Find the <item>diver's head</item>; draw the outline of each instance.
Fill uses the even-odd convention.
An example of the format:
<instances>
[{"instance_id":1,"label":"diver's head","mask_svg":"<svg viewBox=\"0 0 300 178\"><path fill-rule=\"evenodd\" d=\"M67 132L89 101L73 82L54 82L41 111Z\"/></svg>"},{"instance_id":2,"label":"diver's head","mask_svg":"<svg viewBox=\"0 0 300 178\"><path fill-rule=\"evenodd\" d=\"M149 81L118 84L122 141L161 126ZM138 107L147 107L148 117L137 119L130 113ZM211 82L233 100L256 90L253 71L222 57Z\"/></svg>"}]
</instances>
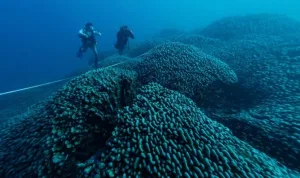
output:
<instances>
[{"instance_id":1,"label":"diver's head","mask_svg":"<svg viewBox=\"0 0 300 178\"><path fill-rule=\"evenodd\" d=\"M85 29L88 31L93 31L94 30L93 25L91 22L89 22L85 24Z\"/></svg>"},{"instance_id":2,"label":"diver's head","mask_svg":"<svg viewBox=\"0 0 300 178\"><path fill-rule=\"evenodd\" d=\"M128 26L124 25L123 26L122 25L120 29L123 30L127 30L128 28Z\"/></svg>"}]
</instances>

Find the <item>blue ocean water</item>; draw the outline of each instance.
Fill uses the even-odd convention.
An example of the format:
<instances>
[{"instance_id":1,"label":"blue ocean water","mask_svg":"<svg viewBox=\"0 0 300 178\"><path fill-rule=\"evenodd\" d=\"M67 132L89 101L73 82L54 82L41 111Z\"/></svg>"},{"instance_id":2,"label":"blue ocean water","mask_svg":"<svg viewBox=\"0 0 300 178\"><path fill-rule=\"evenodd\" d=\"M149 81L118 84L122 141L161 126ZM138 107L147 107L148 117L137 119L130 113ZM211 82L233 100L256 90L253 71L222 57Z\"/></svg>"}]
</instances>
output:
<instances>
[{"instance_id":1,"label":"blue ocean water","mask_svg":"<svg viewBox=\"0 0 300 178\"><path fill-rule=\"evenodd\" d=\"M300 18L299 8L300 2L293 0L286 1L274 0L255 1L251 0L217 0L204 2L193 0L181 1L173 0L157 1L142 1L132 0L124 1L68 0L62 1L12 0L0 2L0 103L0 177L8 178L21 177L81 177L214 177L272 177L279 178L288 177L295 178L300 177ZM91 50L84 54L82 59L75 56L82 42L77 33L88 22L93 22L94 28L103 35L96 37L99 56L98 70L92 65L93 55ZM127 25L134 34L123 51L116 51L117 33L122 25ZM59 82L47 83L59 79L67 79Z\"/></svg>"},{"instance_id":2,"label":"blue ocean water","mask_svg":"<svg viewBox=\"0 0 300 178\"><path fill-rule=\"evenodd\" d=\"M94 0L86 1L81 0L71 1L60 1L54 0L42 2L37 0L23 1L18 0L6 1L2 0L0 8L0 21L1 25L0 32L1 41L0 48L0 77L0 91L2 92L45 82L61 78L73 71L83 66L87 66L87 60L78 60L75 56L80 43L77 33L87 21L93 22L96 28L104 34L99 39L99 51L112 49L116 39L116 33L119 27L123 24L129 25L136 35L136 40L142 40L164 28L177 28L186 30L190 30L194 28L201 28L212 21L225 16L252 13L266 12L286 14L299 19L298 5L298 1L294 0L285 1L277 0L252 1L250 0L241 1L235 0L217 0L204 2L195 0L181 1L160 1L156 0L148 1L143 1L133 0L125 2L115 0L111 1L98 1Z\"/></svg>"}]
</instances>

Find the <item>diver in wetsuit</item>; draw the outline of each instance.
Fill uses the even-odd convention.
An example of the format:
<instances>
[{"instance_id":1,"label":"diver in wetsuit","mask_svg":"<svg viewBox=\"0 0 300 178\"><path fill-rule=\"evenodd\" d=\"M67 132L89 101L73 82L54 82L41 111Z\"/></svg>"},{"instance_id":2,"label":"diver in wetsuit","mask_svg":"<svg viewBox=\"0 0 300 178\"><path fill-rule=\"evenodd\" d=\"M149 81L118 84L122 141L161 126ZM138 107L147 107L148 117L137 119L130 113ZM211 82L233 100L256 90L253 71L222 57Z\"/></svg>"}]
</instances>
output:
<instances>
[{"instance_id":1,"label":"diver in wetsuit","mask_svg":"<svg viewBox=\"0 0 300 178\"><path fill-rule=\"evenodd\" d=\"M81 39L82 43L82 45L79 49L77 53L77 57L82 58L84 52L85 53L89 47L93 52L95 59L95 66L97 69L98 63L98 54L96 44L97 46L96 36L101 36L101 33L95 30L92 23L89 22L85 24L84 28L80 29L79 34L78 34Z\"/></svg>"},{"instance_id":2,"label":"diver in wetsuit","mask_svg":"<svg viewBox=\"0 0 300 178\"><path fill-rule=\"evenodd\" d=\"M128 29L128 27L124 25L125 26L122 26L117 34L117 41L115 45L115 48L118 49L120 55L122 54L125 47L127 43L129 38L134 39L134 35L132 31Z\"/></svg>"}]
</instances>

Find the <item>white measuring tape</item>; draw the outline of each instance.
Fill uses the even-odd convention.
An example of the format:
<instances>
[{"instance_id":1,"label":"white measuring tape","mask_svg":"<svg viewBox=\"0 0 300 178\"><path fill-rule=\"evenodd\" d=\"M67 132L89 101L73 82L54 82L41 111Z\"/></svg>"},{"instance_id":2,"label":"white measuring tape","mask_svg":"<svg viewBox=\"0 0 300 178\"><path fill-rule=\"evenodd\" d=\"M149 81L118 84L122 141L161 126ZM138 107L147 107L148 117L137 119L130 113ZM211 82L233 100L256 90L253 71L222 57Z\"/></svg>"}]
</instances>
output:
<instances>
[{"instance_id":1,"label":"white measuring tape","mask_svg":"<svg viewBox=\"0 0 300 178\"><path fill-rule=\"evenodd\" d=\"M70 77L70 78L63 79L55 81L42 84L29 87L15 90L10 91L2 93L0 93L0 97L1 96L9 94L18 92L28 90L35 88L41 87L43 86L50 85L56 83L62 82L63 81L68 80L74 77Z\"/></svg>"},{"instance_id":2,"label":"white measuring tape","mask_svg":"<svg viewBox=\"0 0 300 178\"><path fill-rule=\"evenodd\" d=\"M0 97L1 96L14 93L22 91L29 90L31 89L40 87L53 84L61 82L74 78L75 77L71 77L63 79L50 82L38 85L33 86L20 89L10 91L2 93L0 93ZM119 63L115 64L113 64L113 65L102 68L99 69L106 69L114 66L119 65L129 60L126 60Z\"/></svg>"}]
</instances>

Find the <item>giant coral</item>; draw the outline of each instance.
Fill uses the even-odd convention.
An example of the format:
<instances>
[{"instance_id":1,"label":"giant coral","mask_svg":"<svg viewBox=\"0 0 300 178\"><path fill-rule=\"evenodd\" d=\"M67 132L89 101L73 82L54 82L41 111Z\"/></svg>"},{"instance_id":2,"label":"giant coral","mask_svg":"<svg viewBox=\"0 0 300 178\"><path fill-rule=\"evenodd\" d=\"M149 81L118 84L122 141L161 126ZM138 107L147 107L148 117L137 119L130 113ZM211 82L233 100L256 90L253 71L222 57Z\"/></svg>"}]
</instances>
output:
<instances>
[{"instance_id":1,"label":"giant coral","mask_svg":"<svg viewBox=\"0 0 300 178\"><path fill-rule=\"evenodd\" d=\"M106 150L99 159L98 162L91 162L81 166L86 168L81 175L89 177L93 176L100 177L186 177L222 177L226 178L235 177L281 177L294 175L287 169L279 165L273 160L249 146L232 135L229 129L205 116L192 100L189 99L177 92L169 90L155 83L151 83L141 89L132 105L123 109L119 114L118 118L119 122L113 133L112 137L107 144Z\"/></svg>"}]
</instances>

